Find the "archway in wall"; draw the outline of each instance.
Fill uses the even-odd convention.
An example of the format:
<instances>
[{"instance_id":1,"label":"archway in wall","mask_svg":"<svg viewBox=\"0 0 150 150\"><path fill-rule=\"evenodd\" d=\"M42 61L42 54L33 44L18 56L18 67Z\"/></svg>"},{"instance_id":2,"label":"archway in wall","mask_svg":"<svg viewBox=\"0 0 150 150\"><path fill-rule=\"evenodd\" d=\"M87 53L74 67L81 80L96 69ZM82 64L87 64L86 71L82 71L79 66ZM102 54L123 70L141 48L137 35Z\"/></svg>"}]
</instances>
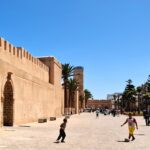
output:
<instances>
[{"instance_id":1,"label":"archway in wall","mask_svg":"<svg viewBox=\"0 0 150 150\"><path fill-rule=\"evenodd\" d=\"M3 111L3 125L6 126L13 126L13 89L11 81L8 77L4 87L4 96Z\"/></svg>"}]
</instances>

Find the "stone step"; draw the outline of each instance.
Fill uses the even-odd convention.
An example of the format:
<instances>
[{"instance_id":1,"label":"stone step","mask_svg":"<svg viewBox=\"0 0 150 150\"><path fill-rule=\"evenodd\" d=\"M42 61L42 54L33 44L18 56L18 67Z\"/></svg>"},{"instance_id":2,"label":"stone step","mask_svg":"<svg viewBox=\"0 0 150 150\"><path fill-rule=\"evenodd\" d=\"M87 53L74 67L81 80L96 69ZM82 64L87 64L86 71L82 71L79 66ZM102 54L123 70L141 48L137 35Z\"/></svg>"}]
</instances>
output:
<instances>
[{"instance_id":1,"label":"stone step","mask_svg":"<svg viewBox=\"0 0 150 150\"><path fill-rule=\"evenodd\" d=\"M39 120L38 118L38 123L43 123L47 122L47 119L45 118L40 118Z\"/></svg>"},{"instance_id":2,"label":"stone step","mask_svg":"<svg viewBox=\"0 0 150 150\"><path fill-rule=\"evenodd\" d=\"M68 115L64 117L67 119L70 119L70 115Z\"/></svg>"},{"instance_id":3,"label":"stone step","mask_svg":"<svg viewBox=\"0 0 150 150\"><path fill-rule=\"evenodd\" d=\"M50 121L55 121L56 119L56 117L50 117Z\"/></svg>"}]
</instances>

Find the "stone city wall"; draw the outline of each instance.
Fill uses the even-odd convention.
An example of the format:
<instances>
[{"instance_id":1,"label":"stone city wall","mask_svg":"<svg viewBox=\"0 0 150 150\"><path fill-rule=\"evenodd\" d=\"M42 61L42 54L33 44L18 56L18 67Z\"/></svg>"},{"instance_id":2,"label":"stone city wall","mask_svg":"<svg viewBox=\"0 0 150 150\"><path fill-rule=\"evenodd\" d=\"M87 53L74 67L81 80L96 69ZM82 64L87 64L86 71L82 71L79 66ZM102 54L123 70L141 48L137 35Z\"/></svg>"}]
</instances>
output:
<instances>
[{"instance_id":1,"label":"stone city wall","mask_svg":"<svg viewBox=\"0 0 150 150\"><path fill-rule=\"evenodd\" d=\"M3 127L4 117L4 102L6 99L7 91L9 94L9 89L5 88L8 79L8 74L11 73L11 79L9 79L12 85L13 91L13 124L20 124L37 121L40 118L45 118L61 116L64 112L63 106L64 108L63 89L61 83L61 64L53 57L48 57L51 61L51 66L48 66L41 62L39 59L35 58L25 50L22 48L17 48L1 38L0 39L0 94L1 98L0 117L0 123ZM50 79L54 81L53 83L49 83ZM51 68L52 72L49 74Z\"/></svg>"},{"instance_id":2,"label":"stone city wall","mask_svg":"<svg viewBox=\"0 0 150 150\"><path fill-rule=\"evenodd\" d=\"M90 108L106 108L104 107L109 108L111 109L112 107L112 101L110 100L88 100L87 103L87 107Z\"/></svg>"},{"instance_id":3,"label":"stone city wall","mask_svg":"<svg viewBox=\"0 0 150 150\"><path fill-rule=\"evenodd\" d=\"M7 62L16 67L19 69L23 70L28 73L30 74L34 74L34 76L35 76L46 82L48 82L49 76L49 68L45 65L38 59L34 57L27 51L24 48L20 47L16 47L11 44L5 40L1 38L0 39L0 58L6 62Z\"/></svg>"}]
</instances>

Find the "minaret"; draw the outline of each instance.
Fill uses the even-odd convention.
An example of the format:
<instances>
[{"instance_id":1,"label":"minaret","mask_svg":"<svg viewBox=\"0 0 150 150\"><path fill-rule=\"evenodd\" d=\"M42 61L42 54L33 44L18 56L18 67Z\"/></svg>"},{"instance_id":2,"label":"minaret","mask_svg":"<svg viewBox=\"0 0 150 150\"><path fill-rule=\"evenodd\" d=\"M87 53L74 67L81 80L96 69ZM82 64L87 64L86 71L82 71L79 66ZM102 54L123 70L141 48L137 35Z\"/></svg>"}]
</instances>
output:
<instances>
[{"instance_id":1,"label":"minaret","mask_svg":"<svg viewBox=\"0 0 150 150\"><path fill-rule=\"evenodd\" d=\"M84 91L84 68L80 66L76 66L78 67L75 67L74 72L74 79L78 81L77 82L79 83L78 94L79 92L79 109L82 109L80 108L84 109L85 107Z\"/></svg>"}]
</instances>

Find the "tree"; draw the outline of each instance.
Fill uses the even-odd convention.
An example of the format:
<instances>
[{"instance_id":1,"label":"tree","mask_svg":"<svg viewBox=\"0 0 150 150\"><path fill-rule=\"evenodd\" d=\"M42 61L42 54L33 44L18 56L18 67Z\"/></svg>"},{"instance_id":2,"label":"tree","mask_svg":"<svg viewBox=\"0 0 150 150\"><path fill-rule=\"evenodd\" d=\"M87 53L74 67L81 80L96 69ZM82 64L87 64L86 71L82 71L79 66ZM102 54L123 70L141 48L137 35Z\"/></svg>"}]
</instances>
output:
<instances>
[{"instance_id":1,"label":"tree","mask_svg":"<svg viewBox=\"0 0 150 150\"><path fill-rule=\"evenodd\" d=\"M142 101L141 103L142 97L142 87L140 86L139 85L136 89L137 98L138 102L138 111L142 110L141 109L141 107Z\"/></svg>"},{"instance_id":2,"label":"tree","mask_svg":"<svg viewBox=\"0 0 150 150\"><path fill-rule=\"evenodd\" d=\"M84 90L85 98L85 105L87 105L87 103L88 99L93 98L92 94L91 93L88 89L86 89Z\"/></svg>"},{"instance_id":3,"label":"tree","mask_svg":"<svg viewBox=\"0 0 150 150\"><path fill-rule=\"evenodd\" d=\"M150 104L150 76L149 74L147 81L144 86L144 90L143 99L143 104L146 109L147 109Z\"/></svg>"},{"instance_id":4,"label":"tree","mask_svg":"<svg viewBox=\"0 0 150 150\"><path fill-rule=\"evenodd\" d=\"M114 94L113 93L113 97L115 109L116 109L117 103L116 98L118 97Z\"/></svg>"},{"instance_id":5,"label":"tree","mask_svg":"<svg viewBox=\"0 0 150 150\"><path fill-rule=\"evenodd\" d=\"M69 106L71 109L74 105L73 104L74 100L75 92L78 88L79 84L75 79L70 78L67 83L67 88L69 92Z\"/></svg>"},{"instance_id":6,"label":"tree","mask_svg":"<svg viewBox=\"0 0 150 150\"><path fill-rule=\"evenodd\" d=\"M126 80L127 84L123 93L123 97L122 98L124 105L125 109L129 111L131 111L131 108L133 112L133 105L135 104L136 100L135 96L136 94L135 86L132 84L132 80L130 78L127 82Z\"/></svg>"},{"instance_id":7,"label":"tree","mask_svg":"<svg viewBox=\"0 0 150 150\"><path fill-rule=\"evenodd\" d=\"M143 97L143 108L149 109L148 108L148 107L150 104L150 93L146 93Z\"/></svg>"},{"instance_id":8,"label":"tree","mask_svg":"<svg viewBox=\"0 0 150 150\"><path fill-rule=\"evenodd\" d=\"M136 88L136 92L141 93L142 92L142 88L143 87L139 86Z\"/></svg>"},{"instance_id":9,"label":"tree","mask_svg":"<svg viewBox=\"0 0 150 150\"><path fill-rule=\"evenodd\" d=\"M69 77L73 76L74 68L74 67L69 64L62 64L62 75L64 90L64 101L65 105L64 103L65 107L68 107L69 103L68 105L67 92L67 85Z\"/></svg>"},{"instance_id":10,"label":"tree","mask_svg":"<svg viewBox=\"0 0 150 150\"><path fill-rule=\"evenodd\" d=\"M117 108L118 110L121 105L121 101L120 101L122 96L123 95L119 93L115 93L114 95L113 93L113 97L115 109Z\"/></svg>"},{"instance_id":11,"label":"tree","mask_svg":"<svg viewBox=\"0 0 150 150\"><path fill-rule=\"evenodd\" d=\"M83 107L84 97L85 96L81 95L79 96L80 106L82 109Z\"/></svg>"},{"instance_id":12,"label":"tree","mask_svg":"<svg viewBox=\"0 0 150 150\"><path fill-rule=\"evenodd\" d=\"M149 92L150 94L150 76L149 74L146 84L147 88L147 92Z\"/></svg>"}]
</instances>

